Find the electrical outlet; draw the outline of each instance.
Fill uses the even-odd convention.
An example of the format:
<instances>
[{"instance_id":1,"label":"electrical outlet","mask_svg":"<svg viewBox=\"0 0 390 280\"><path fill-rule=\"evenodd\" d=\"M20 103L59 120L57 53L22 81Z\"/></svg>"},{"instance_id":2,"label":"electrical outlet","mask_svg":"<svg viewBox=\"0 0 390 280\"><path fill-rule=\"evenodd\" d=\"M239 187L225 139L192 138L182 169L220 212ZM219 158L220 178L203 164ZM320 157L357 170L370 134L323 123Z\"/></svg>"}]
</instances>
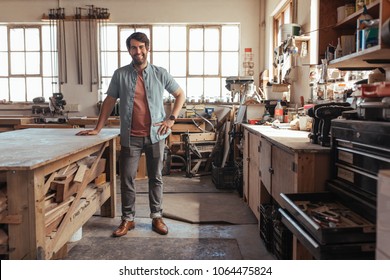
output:
<instances>
[{"instance_id":1,"label":"electrical outlet","mask_svg":"<svg viewBox=\"0 0 390 280\"><path fill-rule=\"evenodd\" d=\"M64 107L64 111L75 112L79 112L80 110L80 104L66 104Z\"/></svg>"}]
</instances>

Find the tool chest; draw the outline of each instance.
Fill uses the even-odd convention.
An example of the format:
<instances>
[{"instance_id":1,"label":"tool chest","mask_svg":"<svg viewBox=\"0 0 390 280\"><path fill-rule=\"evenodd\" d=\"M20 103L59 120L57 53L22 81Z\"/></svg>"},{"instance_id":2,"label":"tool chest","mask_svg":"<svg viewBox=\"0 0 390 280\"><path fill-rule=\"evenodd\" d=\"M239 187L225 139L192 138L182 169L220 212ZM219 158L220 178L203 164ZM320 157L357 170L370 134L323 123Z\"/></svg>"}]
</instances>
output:
<instances>
[{"instance_id":1,"label":"tool chest","mask_svg":"<svg viewBox=\"0 0 390 280\"><path fill-rule=\"evenodd\" d=\"M378 172L382 169L390 169L390 123L384 122L359 121L351 120L333 120L331 129L332 145L332 177L326 184L326 192L316 193L296 193L292 194L282 193L283 207L279 209L282 222L296 237L300 242L311 254L316 259L375 259L376 231L376 216Z\"/></svg>"}]
</instances>

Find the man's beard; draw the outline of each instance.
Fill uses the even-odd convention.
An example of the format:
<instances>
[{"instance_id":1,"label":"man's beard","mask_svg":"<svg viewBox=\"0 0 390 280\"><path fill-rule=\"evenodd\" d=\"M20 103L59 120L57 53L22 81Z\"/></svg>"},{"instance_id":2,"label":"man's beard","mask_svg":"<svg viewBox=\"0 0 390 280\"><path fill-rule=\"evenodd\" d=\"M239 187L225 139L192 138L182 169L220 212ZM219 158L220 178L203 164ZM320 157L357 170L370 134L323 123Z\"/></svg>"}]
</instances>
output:
<instances>
[{"instance_id":1,"label":"man's beard","mask_svg":"<svg viewBox=\"0 0 390 280\"><path fill-rule=\"evenodd\" d=\"M132 57L133 63L138 66L139 66L145 63L145 60L146 62L145 56L140 57L142 58L136 57Z\"/></svg>"}]
</instances>

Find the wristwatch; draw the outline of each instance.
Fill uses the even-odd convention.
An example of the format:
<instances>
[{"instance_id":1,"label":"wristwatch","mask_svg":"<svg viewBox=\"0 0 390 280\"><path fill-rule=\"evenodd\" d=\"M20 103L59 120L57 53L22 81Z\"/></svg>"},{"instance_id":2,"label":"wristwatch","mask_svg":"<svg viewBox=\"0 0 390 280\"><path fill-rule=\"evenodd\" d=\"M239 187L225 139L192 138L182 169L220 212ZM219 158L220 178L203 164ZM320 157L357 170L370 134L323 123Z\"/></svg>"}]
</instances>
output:
<instances>
[{"instance_id":1,"label":"wristwatch","mask_svg":"<svg viewBox=\"0 0 390 280\"><path fill-rule=\"evenodd\" d=\"M171 120L175 121L176 119L177 118L173 115L170 115L168 119Z\"/></svg>"}]
</instances>

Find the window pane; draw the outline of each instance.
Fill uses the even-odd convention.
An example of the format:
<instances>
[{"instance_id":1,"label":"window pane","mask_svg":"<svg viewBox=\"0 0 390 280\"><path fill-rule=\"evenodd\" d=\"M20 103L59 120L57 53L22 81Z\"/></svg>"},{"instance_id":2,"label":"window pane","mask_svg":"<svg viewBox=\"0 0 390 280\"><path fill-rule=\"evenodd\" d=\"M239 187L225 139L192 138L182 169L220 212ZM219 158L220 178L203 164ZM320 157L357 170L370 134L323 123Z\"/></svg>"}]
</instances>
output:
<instances>
[{"instance_id":1,"label":"window pane","mask_svg":"<svg viewBox=\"0 0 390 280\"><path fill-rule=\"evenodd\" d=\"M0 62L1 60L0 67L0 76L8 76L8 56L6 52L0 52Z\"/></svg>"},{"instance_id":2,"label":"window pane","mask_svg":"<svg viewBox=\"0 0 390 280\"><path fill-rule=\"evenodd\" d=\"M204 70L206 75L218 75L219 71L219 53L217 52L206 52L205 55L205 70Z\"/></svg>"},{"instance_id":3,"label":"window pane","mask_svg":"<svg viewBox=\"0 0 390 280\"><path fill-rule=\"evenodd\" d=\"M170 71L171 75L176 76L180 76L185 77L186 75L186 53L184 52L172 52L170 56Z\"/></svg>"},{"instance_id":4,"label":"window pane","mask_svg":"<svg viewBox=\"0 0 390 280\"><path fill-rule=\"evenodd\" d=\"M188 78L188 84L187 93L187 97L189 97L190 101L195 101L195 102L200 100L203 94L203 78Z\"/></svg>"},{"instance_id":5,"label":"window pane","mask_svg":"<svg viewBox=\"0 0 390 280\"><path fill-rule=\"evenodd\" d=\"M125 52L121 52L120 55L121 55L120 60L120 67L130 64L132 61L132 59L129 53L127 51Z\"/></svg>"},{"instance_id":6,"label":"window pane","mask_svg":"<svg viewBox=\"0 0 390 280\"><path fill-rule=\"evenodd\" d=\"M225 84L226 86L226 79L222 79L222 96L221 94L223 102L231 102L231 93L230 91L226 89Z\"/></svg>"},{"instance_id":7,"label":"window pane","mask_svg":"<svg viewBox=\"0 0 390 280\"><path fill-rule=\"evenodd\" d=\"M148 28L136 28L135 32L136 31L137 32L141 32L146 34L146 35L149 39L150 40L151 38L150 33L150 29ZM129 35L131 35L130 33Z\"/></svg>"},{"instance_id":8,"label":"window pane","mask_svg":"<svg viewBox=\"0 0 390 280\"><path fill-rule=\"evenodd\" d=\"M25 30L26 48L27 51L39 51L40 49L40 42L39 29L37 28L26 28Z\"/></svg>"},{"instance_id":9,"label":"window pane","mask_svg":"<svg viewBox=\"0 0 390 280\"><path fill-rule=\"evenodd\" d=\"M42 96L42 87L41 78L37 78L35 77L33 78L28 78L26 79L27 85L27 101L31 101L36 97Z\"/></svg>"},{"instance_id":10,"label":"window pane","mask_svg":"<svg viewBox=\"0 0 390 280\"><path fill-rule=\"evenodd\" d=\"M186 39L187 38L186 33L186 27L184 26L174 26L170 28L170 49L173 51L185 51L186 49L187 42Z\"/></svg>"},{"instance_id":11,"label":"window pane","mask_svg":"<svg viewBox=\"0 0 390 280\"><path fill-rule=\"evenodd\" d=\"M222 61L221 66L222 76L238 76L238 53L236 52L223 52L222 55Z\"/></svg>"},{"instance_id":12,"label":"window pane","mask_svg":"<svg viewBox=\"0 0 390 280\"><path fill-rule=\"evenodd\" d=\"M21 74L25 74L25 60L24 53L16 52L18 53L12 52L11 55L11 74L14 75Z\"/></svg>"},{"instance_id":13,"label":"window pane","mask_svg":"<svg viewBox=\"0 0 390 280\"><path fill-rule=\"evenodd\" d=\"M291 18L290 7L288 7L283 14L284 22L284 24L291 23Z\"/></svg>"},{"instance_id":14,"label":"window pane","mask_svg":"<svg viewBox=\"0 0 390 280\"><path fill-rule=\"evenodd\" d=\"M50 26L43 25L41 31L42 29L42 50L45 51L50 51L51 49L51 44L50 35L51 33Z\"/></svg>"},{"instance_id":15,"label":"window pane","mask_svg":"<svg viewBox=\"0 0 390 280\"><path fill-rule=\"evenodd\" d=\"M26 74L40 74L40 53L38 52L30 52L26 53Z\"/></svg>"},{"instance_id":16,"label":"window pane","mask_svg":"<svg viewBox=\"0 0 390 280\"><path fill-rule=\"evenodd\" d=\"M23 78L10 78L10 84L11 100L17 102L24 102L26 101L25 96L25 79Z\"/></svg>"},{"instance_id":17,"label":"window pane","mask_svg":"<svg viewBox=\"0 0 390 280\"><path fill-rule=\"evenodd\" d=\"M58 83L56 83L57 79L49 78L43 78L43 96L44 96L46 101L48 101L50 96L52 96L54 92L58 92Z\"/></svg>"},{"instance_id":18,"label":"window pane","mask_svg":"<svg viewBox=\"0 0 390 280\"><path fill-rule=\"evenodd\" d=\"M191 28L190 31L190 44L189 49L190 51L203 50L203 29L197 28Z\"/></svg>"},{"instance_id":19,"label":"window pane","mask_svg":"<svg viewBox=\"0 0 390 280\"><path fill-rule=\"evenodd\" d=\"M115 52L104 52L103 54L102 52L101 62L102 72L102 76L112 76L114 72L118 67L118 60L117 53ZM126 56L127 56L127 60L128 58L128 53L127 53L123 55Z\"/></svg>"},{"instance_id":20,"label":"window pane","mask_svg":"<svg viewBox=\"0 0 390 280\"><path fill-rule=\"evenodd\" d=\"M169 64L169 53L167 52L154 52L153 55L153 63L154 65L162 67L170 71Z\"/></svg>"},{"instance_id":21,"label":"window pane","mask_svg":"<svg viewBox=\"0 0 390 280\"><path fill-rule=\"evenodd\" d=\"M207 51L218 51L219 49L219 30L215 28L206 28L205 31L205 48L203 48Z\"/></svg>"},{"instance_id":22,"label":"window pane","mask_svg":"<svg viewBox=\"0 0 390 280\"><path fill-rule=\"evenodd\" d=\"M7 43L8 41L7 30L6 26L0 26L0 39L1 37L0 44L0 51L7 51L8 49Z\"/></svg>"},{"instance_id":23,"label":"window pane","mask_svg":"<svg viewBox=\"0 0 390 280\"><path fill-rule=\"evenodd\" d=\"M153 27L153 50L156 51L168 51L169 49L169 27L167 26L155 26L157 27Z\"/></svg>"},{"instance_id":24,"label":"window pane","mask_svg":"<svg viewBox=\"0 0 390 280\"><path fill-rule=\"evenodd\" d=\"M215 101L218 97L219 99L220 93L221 79L219 78L205 78L204 95L205 100L208 99L210 100L208 101Z\"/></svg>"},{"instance_id":25,"label":"window pane","mask_svg":"<svg viewBox=\"0 0 390 280\"><path fill-rule=\"evenodd\" d=\"M186 85L186 78L177 78L175 77L176 82L177 82L182 89L183 89L183 90L185 94L187 90Z\"/></svg>"},{"instance_id":26,"label":"window pane","mask_svg":"<svg viewBox=\"0 0 390 280\"><path fill-rule=\"evenodd\" d=\"M101 90L103 94L102 98L104 99L106 95L105 93L107 92L111 78L102 78L102 90Z\"/></svg>"},{"instance_id":27,"label":"window pane","mask_svg":"<svg viewBox=\"0 0 390 280\"><path fill-rule=\"evenodd\" d=\"M223 26L222 29L222 51L238 51L239 49L239 30L238 26Z\"/></svg>"},{"instance_id":28,"label":"window pane","mask_svg":"<svg viewBox=\"0 0 390 280\"><path fill-rule=\"evenodd\" d=\"M134 28L121 28L120 31L120 50L123 51L127 51L126 43L126 39L135 31Z\"/></svg>"},{"instance_id":29,"label":"window pane","mask_svg":"<svg viewBox=\"0 0 390 280\"><path fill-rule=\"evenodd\" d=\"M189 75L202 75L203 73L203 53L197 52L190 52L189 55Z\"/></svg>"},{"instance_id":30,"label":"window pane","mask_svg":"<svg viewBox=\"0 0 390 280\"><path fill-rule=\"evenodd\" d=\"M9 100L8 91L9 93L8 86L8 79L6 78L0 78L0 100L4 100L9 101Z\"/></svg>"},{"instance_id":31,"label":"window pane","mask_svg":"<svg viewBox=\"0 0 390 280\"><path fill-rule=\"evenodd\" d=\"M52 75L52 71L55 71L54 66L52 63L53 62L52 60L51 53L49 52L43 52L42 55L42 75L45 76L50 76Z\"/></svg>"},{"instance_id":32,"label":"window pane","mask_svg":"<svg viewBox=\"0 0 390 280\"><path fill-rule=\"evenodd\" d=\"M101 50L104 51L117 51L118 47L117 32L117 26L105 26L101 28Z\"/></svg>"},{"instance_id":33,"label":"window pane","mask_svg":"<svg viewBox=\"0 0 390 280\"><path fill-rule=\"evenodd\" d=\"M24 51L24 29L20 28L11 28L10 31L10 50L13 51Z\"/></svg>"}]
</instances>

